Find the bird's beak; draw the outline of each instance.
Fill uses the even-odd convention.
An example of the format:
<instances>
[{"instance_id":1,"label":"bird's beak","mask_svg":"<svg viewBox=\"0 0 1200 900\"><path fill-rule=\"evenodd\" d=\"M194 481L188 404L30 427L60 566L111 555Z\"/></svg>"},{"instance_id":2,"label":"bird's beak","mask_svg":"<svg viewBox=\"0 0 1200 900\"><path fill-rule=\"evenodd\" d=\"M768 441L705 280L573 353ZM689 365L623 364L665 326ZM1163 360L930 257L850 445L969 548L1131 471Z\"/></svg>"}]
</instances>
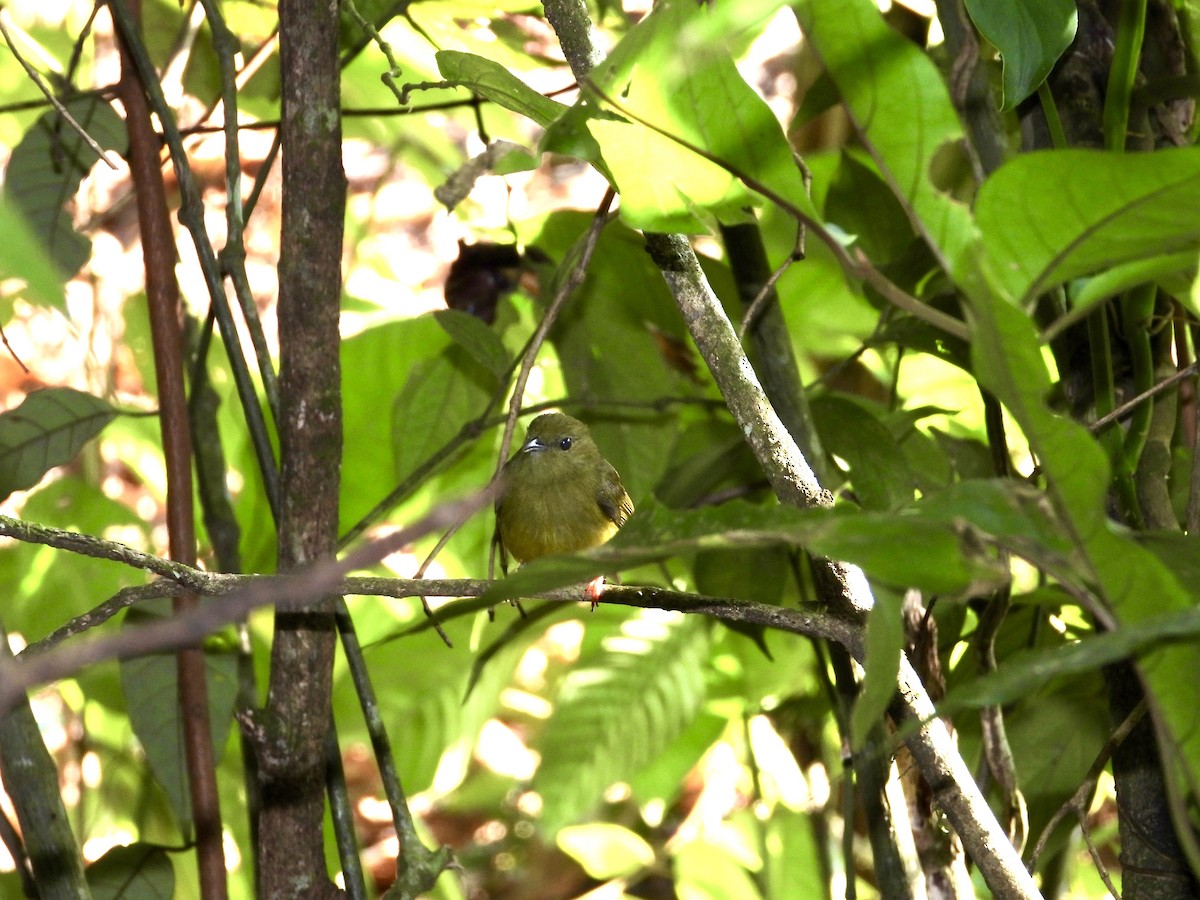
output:
<instances>
[{"instance_id":1,"label":"bird's beak","mask_svg":"<svg viewBox=\"0 0 1200 900\"><path fill-rule=\"evenodd\" d=\"M520 453L534 453L543 451L548 449L548 445L542 442L537 438L530 438L524 443L520 449Z\"/></svg>"}]
</instances>

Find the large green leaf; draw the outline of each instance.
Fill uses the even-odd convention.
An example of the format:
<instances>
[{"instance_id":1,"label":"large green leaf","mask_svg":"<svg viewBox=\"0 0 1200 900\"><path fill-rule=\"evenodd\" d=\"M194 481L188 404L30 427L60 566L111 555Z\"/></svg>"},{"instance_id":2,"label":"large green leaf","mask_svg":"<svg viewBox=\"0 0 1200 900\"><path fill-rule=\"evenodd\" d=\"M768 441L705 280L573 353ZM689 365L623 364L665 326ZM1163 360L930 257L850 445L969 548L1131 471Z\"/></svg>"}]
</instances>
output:
<instances>
[{"instance_id":1,"label":"large green leaf","mask_svg":"<svg viewBox=\"0 0 1200 900\"><path fill-rule=\"evenodd\" d=\"M40 237L64 277L72 277L90 256L91 242L75 230L64 204L73 199L83 178L97 161L97 155L55 110L50 110L41 116L13 151L5 176L5 193ZM96 96L87 96L68 102L66 107L78 124L105 150L124 147L124 124L109 104Z\"/></svg>"},{"instance_id":2,"label":"large green leaf","mask_svg":"<svg viewBox=\"0 0 1200 900\"><path fill-rule=\"evenodd\" d=\"M988 0L966 0L966 8L980 33L999 50L1003 64L1003 109L1012 109L1037 89L1061 54L1069 46L1075 35L1078 16L1074 0L1009 0L999 3Z\"/></svg>"},{"instance_id":3,"label":"large green leaf","mask_svg":"<svg viewBox=\"0 0 1200 900\"><path fill-rule=\"evenodd\" d=\"M69 462L83 445L107 425L118 412L105 401L86 393L67 388L47 388L30 393L17 408L0 414L0 497L9 496L13 491L32 487L52 468Z\"/></svg>"},{"instance_id":4,"label":"large green leaf","mask_svg":"<svg viewBox=\"0 0 1200 900\"><path fill-rule=\"evenodd\" d=\"M649 263L641 236L615 222L606 227L596 247L586 281L562 311L551 333L568 396L578 401L614 404L620 414L601 408L581 412L607 459L616 467L636 506L648 494L670 463L678 431L674 418L650 408L664 397L698 397L703 389L672 365L672 359L660 350L660 339L677 341L690 352L690 345L671 296L660 274ZM538 247L563 264L556 278L564 276L591 218L580 213L558 213L548 218L536 241ZM543 290L548 295L558 288L556 282Z\"/></svg>"},{"instance_id":5,"label":"large green leaf","mask_svg":"<svg viewBox=\"0 0 1200 900\"><path fill-rule=\"evenodd\" d=\"M477 362L494 375L498 381L510 367L510 357L497 333L477 316L454 309L436 310L432 315L444 331Z\"/></svg>"},{"instance_id":6,"label":"large green leaf","mask_svg":"<svg viewBox=\"0 0 1200 900\"><path fill-rule=\"evenodd\" d=\"M785 136L772 111L739 75L729 50L730 30L759 21L780 5L774 0L748 4L704 5L685 0L665 0L624 38L592 76L595 85L604 95L600 107L617 104L617 112L631 121L594 118L589 125L621 194L621 217L631 227L660 231L689 232L704 230L714 217L726 223L745 221L745 208L761 200L733 174L746 175L815 216ZM708 159L687 147L702 149Z\"/></svg>"},{"instance_id":7,"label":"large green leaf","mask_svg":"<svg viewBox=\"0 0 1200 900\"><path fill-rule=\"evenodd\" d=\"M1022 154L1003 165L981 186L975 213L994 272L1013 297L1023 304L1058 284L1121 264L1200 249L1200 219L1194 213L1200 203L1200 148L1191 147L1141 154L1120 154L1089 150L1051 151Z\"/></svg>"},{"instance_id":8,"label":"large green leaf","mask_svg":"<svg viewBox=\"0 0 1200 900\"><path fill-rule=\"evenodd\" d=\"M796 10L804 32L838 91L850 117L883 176L899 200L916 215L918 228L951 270L956 270L976 234L967 206L955 199L948 190L961 178L963 130L942 78L930 57L887 25L873 0L802 0Z\"/></svg>"},{"instance_id":9,"label":"large green leaf","mask_svg":"<svg viewBox=\"0 0 1200 900\"><path fill-rule=\"evenodd\" d=\"M696 714L704 697L704 666L707 648L707 629L700 618L644 609L611 629L595 651L582 657L565 677L555 703L555 710L536 746L543 758L532 787L542 798L542 824L548 835L574 820L598 802L611 783L629 779L681 734Z\"/></svg>"},{"instance_id":10,"label":"large green leaf","mask_svg":"<svg viewBox=\"0 0 1200 900\"><path fill-rule=\"evenodd\" d=\"M846 462L856 497L863 507L872 510L887 510L912 501L916 478L906 462L899 446L888 429L865 404L840 396L830 394L812 398L811 407L823 443L828 451Z\"/></svg>"}]
</instances>

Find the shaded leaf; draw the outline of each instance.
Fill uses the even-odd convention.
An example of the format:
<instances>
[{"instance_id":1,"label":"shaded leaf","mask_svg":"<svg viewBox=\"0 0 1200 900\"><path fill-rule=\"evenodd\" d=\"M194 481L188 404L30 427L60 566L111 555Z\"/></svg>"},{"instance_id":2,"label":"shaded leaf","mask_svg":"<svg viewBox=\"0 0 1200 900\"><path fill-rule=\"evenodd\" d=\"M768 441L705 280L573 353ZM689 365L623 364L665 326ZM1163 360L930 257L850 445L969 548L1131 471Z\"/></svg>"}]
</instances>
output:
<instances>
[{"instance_id":1,"label":"shaded leaf","mask_svg":"<svg viewBox=\"0 0 1200 900\"><path fill-rule=\"evenodd\" d=\"M648 263L643 237L614 222L606 227L597 245L585 283L563 310L550 333L568 396L581 400L612 401L630 406L614 413L601 409L583 416L603 454L617 469L636 506L646 496L670 464L678 430L673 416L652 409L651 404L667 396L701 396L701 389L670 366L660 352L653 328L674 336L685 334L676 306L660 274ZM552 259L573 260L591 217L577 213L557 213L548 218L536 242ZM558 280L544 287L542 296L552 296ZM557 277L565 277L565 265Z\"/></svg>"},{"instance_id":2,"label":"shaded leaf","mask_svg":"<svg viewBox=\"0 0 1200 900\"><path fill-rule=\"evenodd\" d=\"M51 468L68 463L84 444L102 430L117 414L117 410L101 398L68 388L46 388L29 394L17 408L0 414L0 497L8 496L14 491L33 487Z\"/></svg>"},{"instance_id":3,"label":"shaded leaf","mask_svg":"<svg viewBox=\"0 0 1200 900\"><path fill-rule=\"evenodd\" d=\"M495 376L478 365L460 345L447 348L433 358L421 361L414 365L407 381L392 405L393 445L396 477L403 478L457 433L462 424L481 413L496 383Z\"/></svg>"},{"instance_id":4,"label":"shaded leaf","mask_svg":"<svg viewBox=\"0 0 1200 900\"><path fill-rule=\"evenodd\" d=\"M496 332L476 316L453 309L437 311L433 314L438 323L455 342L469 353L473 359L499 379L509 367L509 358L508 353Z\"/></svg>"},{"instance_id":5,"label":"shaded leaf","mask_svg":"<svg viewBox=\"0 0 1200 900\"><path fill-rule=\"evenodd\" d=\"M174 868L164 847L145 843L112 847L86 868L86 876L93 900L168 900L175 896Z\"/></svg>"},{"instance_id":6,"label":"shaded leaf","mask_svg":"<svg viewBox=\"0 0 1200 900\"><path fill-rule=\"evenodd\" d=\"M131 724L144 752L151 771L169 799L180 829L185 835L191 833L192 823L188 770L178 692L178 662L175 654L160 653L120 661L121 683ZM231 723L238 692L236 655L232 651L216 652L206 650L204 657L208 694L210 727L215 759L220 760ZM169 604L140 604L126 613L125 626L129 627L168 615Z\"/></svg>"},{"instance_id":7,"label":"shaded leaf","mask_svg":"<svg viewBox=\"0 0 1200 900\"><path fill-rule=\"evenodd\" d=\"M823 444L828 451L843 460L850 468L849 475L856 497L864 508L872 510L888 510L912 501L915 479L896 440L888 429L865 404L842 396L829 394L812 398L810 405Z\"/></svg>"},{"instance_id":8,"label":"shaded leaf","mask_svg":"<svg viewBox=\"0 0 1200 900\"><path fill-rule=\"evenodd\" d=\"M461 83L476 93L512 111L526 116L545 129L569 108L544 96L524 83L503 66L496 62L474 54L450 50L437 51L436 58L440 72L446 79Z\"/></svg>"},{"instance_id":9,"label":"shaded leaf","mask_svg":"<svg viewBox=\"0 0 1200 900\"><path fill-rule=\"evenodd\" d=\"M967 11L982 35L999 50L1003 64L1003 109L1011 110L1036 90L1074 38L1078 17L1074 0L1011 0L1005 3L996 3L985 0L966 0Z\"/></svg>"}]
</instances>

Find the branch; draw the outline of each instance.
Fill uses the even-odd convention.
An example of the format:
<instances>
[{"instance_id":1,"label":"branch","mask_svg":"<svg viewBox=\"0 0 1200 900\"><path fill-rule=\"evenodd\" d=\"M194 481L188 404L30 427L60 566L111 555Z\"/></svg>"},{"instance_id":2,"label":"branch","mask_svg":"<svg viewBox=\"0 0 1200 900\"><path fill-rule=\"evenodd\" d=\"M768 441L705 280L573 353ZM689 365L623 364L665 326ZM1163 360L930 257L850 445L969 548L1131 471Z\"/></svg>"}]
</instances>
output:
<instances>
[{"instance_id":1,"label":"branch","mask_svg":"<svg viewBox=\"0 0 1200 900\"><path fill-rule=\"evenodd\" d=\"M493 499L493 492L486 490L459 501L443 504L413 525L360 547L342 559L296 569L284 576L211 574L177 563L162 560L113 542L0 517L0 535L35 537L32 542L65 549L95 558L108 558L165 576L171 584L160 584L165 595L184 590L207 595L225 594L222 602L203 605L176 617L86 641L65 642L37 654L27 651L16 660L0 661L0 716L10 710L30 688L70 676L97 662L172 650L189 645L239 619L260 606L276 606L290 610L295 604L344 590L353 594L353 583L342 583L350 572L376 564L402 547L481 509ZM419 585L432 597L461 583L435 581Z\"/></svg>"}]
</instances>

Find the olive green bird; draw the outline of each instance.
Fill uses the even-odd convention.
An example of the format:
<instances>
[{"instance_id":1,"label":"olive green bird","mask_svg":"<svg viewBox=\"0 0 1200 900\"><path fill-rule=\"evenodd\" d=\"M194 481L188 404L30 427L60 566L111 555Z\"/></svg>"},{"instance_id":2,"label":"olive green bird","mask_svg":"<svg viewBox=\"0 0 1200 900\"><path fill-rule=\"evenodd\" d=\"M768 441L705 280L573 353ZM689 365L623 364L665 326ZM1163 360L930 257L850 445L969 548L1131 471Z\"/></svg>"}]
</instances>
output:
<instances>
[{"instance_id":1,"label":"olive green bird","mask_svg":"<svg viewBox=\"0 0 1200 900\"><path fill-rule=\"evenodd\" d=\"M585 424L563 413L548 413L535 418L528 427L524 443L503 467L501 494L495 505L496 519L495 542L499 545L502 570L507 571L507 555L522 563L546 555L580 551L606 543L633 512L633 505L615 468L604 458ZM592 591L595 584L589 586L589 596L598 596L599 590Z\"/></svg>"}]
</instances>

